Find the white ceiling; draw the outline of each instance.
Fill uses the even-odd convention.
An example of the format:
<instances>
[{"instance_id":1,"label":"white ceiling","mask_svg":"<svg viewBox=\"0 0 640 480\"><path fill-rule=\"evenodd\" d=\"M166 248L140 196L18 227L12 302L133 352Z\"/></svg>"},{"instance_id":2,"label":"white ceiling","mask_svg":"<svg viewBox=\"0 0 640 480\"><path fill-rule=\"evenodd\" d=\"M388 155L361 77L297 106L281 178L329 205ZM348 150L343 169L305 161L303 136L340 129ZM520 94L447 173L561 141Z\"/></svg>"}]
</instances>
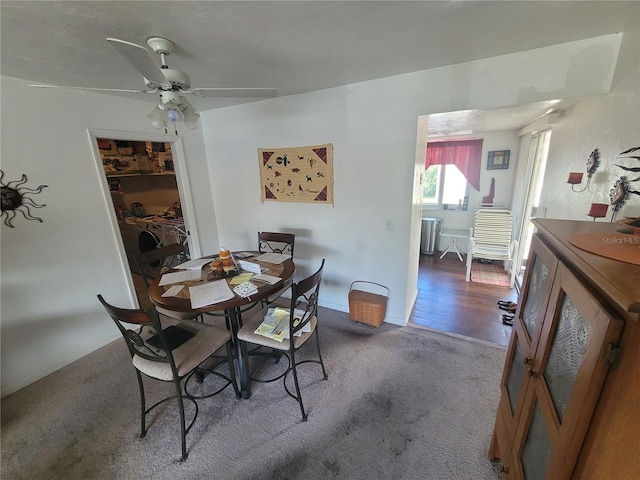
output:
<instances>
[{"instance_id":1,"label":"white ceiling","mask_svg":"<svg viewBox=\"0 0 640 480\"><path fill-rule=\"evenodd\" d=\"M296 94L405 73L449 65L618 32L637 27L640 2L588 1L524 1L496 2L474 1L199 1L4 1L0 3L1 22L0 26L1 74L34 82L78 87L144 89L142 77L105 39L111 36L145 46L149 36L164 36L177 44L167 63L171 67L188 73L193 87L276 87L280 96ZM498 112L501 127L519 128L544 113L550 105L541 104L522 109L509 109ZM199 111L256 100L252 99L196 99L191 102ZM487 112L471 112L476 124L492 120ZM440 133L446 131L446 125L462 121L458 118L440 117ZM157 103L157 95L135 94L139 100Z\"/></svg>"}]
</instances>

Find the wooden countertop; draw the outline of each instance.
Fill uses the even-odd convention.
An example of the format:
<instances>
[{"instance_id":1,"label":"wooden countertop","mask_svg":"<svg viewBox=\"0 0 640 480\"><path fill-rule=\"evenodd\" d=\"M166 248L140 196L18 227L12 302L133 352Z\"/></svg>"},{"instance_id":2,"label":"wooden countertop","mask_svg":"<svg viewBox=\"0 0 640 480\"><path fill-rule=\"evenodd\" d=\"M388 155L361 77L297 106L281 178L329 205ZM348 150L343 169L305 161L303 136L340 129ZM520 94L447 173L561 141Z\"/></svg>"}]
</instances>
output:
<instances>
[{"instance_id":1,"label":"wooden countertop","mask_svg":"<svg viewBox=\"0 0 640 480\"><path fill-rule=\"evenodd\" d=\"M559 256L562 261L575 269L600 293L609 299L616 308L623 314L640 313L640 266L611 259L583 250L571 244L569 240L574 234L600 232L604 234L616 232L620 225L612 223L549 219L532 219L533 224L537 227L538 231ZM637 250L640 256L640 243Z\"/></svg>"}]
</instances>

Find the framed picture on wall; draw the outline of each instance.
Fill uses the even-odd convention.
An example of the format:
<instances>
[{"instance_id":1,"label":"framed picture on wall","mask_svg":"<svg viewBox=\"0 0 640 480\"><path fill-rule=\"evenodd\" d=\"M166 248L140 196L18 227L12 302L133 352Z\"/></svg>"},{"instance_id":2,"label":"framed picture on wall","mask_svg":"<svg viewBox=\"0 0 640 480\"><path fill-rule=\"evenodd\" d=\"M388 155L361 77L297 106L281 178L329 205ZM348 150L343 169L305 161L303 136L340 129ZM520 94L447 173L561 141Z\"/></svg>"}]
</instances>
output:
<instances>
[{"instance_id":1,"label":"framed picture on wall","mask_svg":"<svg viewBox=\"0 0 640 480\"><path fill-rule=\"evenodd\" d=\"M487 170L508 169L509 167L510 150L501 150L499 151L492 151L488 152Z\"/></svg>"}]
</instances>

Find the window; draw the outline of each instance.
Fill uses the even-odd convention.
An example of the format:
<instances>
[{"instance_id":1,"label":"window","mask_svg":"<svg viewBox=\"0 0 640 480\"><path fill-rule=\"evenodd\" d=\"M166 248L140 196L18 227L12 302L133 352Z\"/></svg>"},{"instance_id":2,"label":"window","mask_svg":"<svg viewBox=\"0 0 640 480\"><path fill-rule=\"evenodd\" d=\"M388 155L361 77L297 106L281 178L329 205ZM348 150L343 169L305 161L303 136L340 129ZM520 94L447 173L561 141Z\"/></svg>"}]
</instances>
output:
<instances>
[{"instance_id":1,"label":"window","mask_svg":"<svg viewBox=\"0 0 640 480\"><path fill-rule=\"evenodd\" d=\"M461 205L468 194L468 183L465 177L455 165L433 165L428 168L423 177L423 204L432 206L441 205Z\"/></svg>"},{"instance_id":2,"label":"window","mask_svg":"<svg viewBox=\"0 0 640 480\"><path fill-rule=\"evenodd\" d=\"M468 139L470 140L430 142L427 143L425 166L426 170L423 179L423 205L443 205L446 209L448 205L463 206L468 193L468 185L472 186L479 191L482 147L483 139Z\"/></svg>"}]
</instances>

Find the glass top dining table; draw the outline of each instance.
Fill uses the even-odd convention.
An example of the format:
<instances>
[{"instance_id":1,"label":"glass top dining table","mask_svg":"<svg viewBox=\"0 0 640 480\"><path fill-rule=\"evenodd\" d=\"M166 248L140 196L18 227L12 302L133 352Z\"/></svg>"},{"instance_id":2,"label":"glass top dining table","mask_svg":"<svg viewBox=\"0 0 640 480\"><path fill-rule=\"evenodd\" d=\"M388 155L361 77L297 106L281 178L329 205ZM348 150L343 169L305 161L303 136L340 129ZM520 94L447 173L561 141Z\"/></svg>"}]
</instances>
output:
<instances>
[{"instance_id":1,"label":"glass top dining table","mask_svg":"<svg viewBox=\"0 0 640 480\"><path fill-rule=\"evenodd\" d=\"M155 279L150 285L148 292L151 302L155 305L164 309L183 313L225 315L229 321L239 373L240 387L243 398L249 398L251 394L250 375L248 366L244 366L241 345L237 338L238 331L242 324L242 312L247 310L254 305L291 285L295 269L294 261L289 258L278 264L265 262L257 260L261 253L252 251L248 252L243 251L252 255L242 260L260 265L262 273L281 278L277 283L273 284L251 280L257 287L257 292L252 294L248 297L242 297L233 291L233 285L229 285L234 296L227 300L197 308L192 308L189 292L189 288L183 288L174 296L162 296L172 285L160 285L162 276ZM186 287L201 285L219 279L212 279L209 273L210 266L207 262L202 268L201 279L179 282ZM235 277L225 278L229 284ZM174 272L178 270L171 270L167 273ZM212 259L217 256L213 255Z\"/></svg>"}]
</instances>

